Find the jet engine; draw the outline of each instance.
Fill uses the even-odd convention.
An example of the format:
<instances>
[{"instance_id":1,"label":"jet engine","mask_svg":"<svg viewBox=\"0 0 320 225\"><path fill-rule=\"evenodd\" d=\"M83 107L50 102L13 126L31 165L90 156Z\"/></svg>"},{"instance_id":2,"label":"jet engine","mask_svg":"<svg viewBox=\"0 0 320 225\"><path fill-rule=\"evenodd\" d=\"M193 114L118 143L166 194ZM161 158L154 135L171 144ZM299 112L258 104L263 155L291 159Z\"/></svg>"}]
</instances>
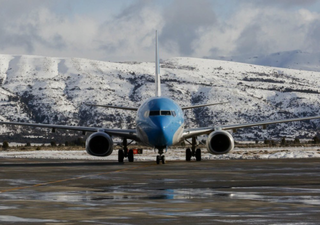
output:
<instances>
[{"instance_id":1,"label":"jet engine","mask_svg":"<svg viewBox=\"0 0 320 225\"><path fill-rule=\"evenodd\" d=\"M207 139L206 143L207 149L209 153L217 155L221 154L225 154L229 152L234 149L234 140L231 134L228 132L220 130L221 131L215 131L210 134Z\"/></svg>"},{"instance_id":2,"label":"jet engine","mask_svg":"<svg viewBox=\"0 0 320 225\"><path fill-rule=\"evenodd\" d=\"M113 153L113 143L112 139L108 134L101 132L97 132L92 134L87 138L86 143L86 150L88 154L101 157L108 156Z\"/></svg>"}]
</instances>

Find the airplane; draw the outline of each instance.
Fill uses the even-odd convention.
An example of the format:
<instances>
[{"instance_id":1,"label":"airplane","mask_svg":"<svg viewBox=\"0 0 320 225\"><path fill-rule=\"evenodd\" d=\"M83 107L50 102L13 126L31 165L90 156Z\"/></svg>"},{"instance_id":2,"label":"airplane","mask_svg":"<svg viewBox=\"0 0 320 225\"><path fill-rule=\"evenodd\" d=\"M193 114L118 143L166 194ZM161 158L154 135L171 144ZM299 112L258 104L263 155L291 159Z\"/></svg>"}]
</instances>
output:
<instances>
[{"instance_id":1,"label":"airplane","mask_svg":"<svg viewBox=\"0 0 320 225\"><path fill-rule=\"evenodd\" d=\"M261 126L265 129L267 125L273 124L307 120L320 119L320 116L298 118L270 121L265 121L253 123L194 128L185 128L183 111L185 110L222 104L226 104L226 102L215 103L191 106L185 107L181 107L171 99L161 95L161 89L159 59L158 48L158 34L156 30L155 41L155 96L145 100L139 108L127 107L108 105L98 105L86 103L86 106L111 108L134 111L136 112L136 129L112 129L100 127L92 127L70 126L47 124L24 123L18 122L0 122L0 124L7 125L14 125L46 128L50 128L53 132L57 129L73 130L93 133L86 139L86 150L88 154L99 157L106 157L112 154L114 145L113 141L113 137L117 137L122 138L122 149L118 150L118 162L124 162L124 158L128 158L128 162L134 162L134 156L133 150L129 150L128 146L134 141L141 144L159 150L156 159L157 164L165 164L166 162L164 153L170 146L177 145L184 141L190 142L191 148L186 148L186 161L191 161L191 157L195 157L197 161L201 161L201 149L197 148L198 144L196 138L202 135L208 135L206 142L207 151L212 154L226 154L234 149L234 138L228 130L234 130L248 127ZM130 144L127 140L131 140Z\"/></svg>"}]
</instances>

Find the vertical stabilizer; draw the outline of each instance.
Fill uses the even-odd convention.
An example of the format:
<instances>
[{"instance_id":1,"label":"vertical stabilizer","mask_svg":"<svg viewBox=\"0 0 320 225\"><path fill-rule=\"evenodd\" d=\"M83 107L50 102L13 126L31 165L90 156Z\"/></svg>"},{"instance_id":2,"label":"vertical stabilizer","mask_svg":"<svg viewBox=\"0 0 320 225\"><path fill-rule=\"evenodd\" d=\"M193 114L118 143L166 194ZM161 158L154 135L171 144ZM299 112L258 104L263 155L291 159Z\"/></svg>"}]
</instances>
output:
<instances>
[{"instance_id":1,"label":"vertical stabilizer","mask_svg":"<svg viewBox=\"0 0 320 225\"><path fill-rule=\"evenodd\" d=\"M156 93L155 93L157 97L160 97L161 95L161 90L160 73L159 61L158 46L158 34L156 30L156 38L155 55L155 79L156 89Z\"/></svg>"}]
</instances>

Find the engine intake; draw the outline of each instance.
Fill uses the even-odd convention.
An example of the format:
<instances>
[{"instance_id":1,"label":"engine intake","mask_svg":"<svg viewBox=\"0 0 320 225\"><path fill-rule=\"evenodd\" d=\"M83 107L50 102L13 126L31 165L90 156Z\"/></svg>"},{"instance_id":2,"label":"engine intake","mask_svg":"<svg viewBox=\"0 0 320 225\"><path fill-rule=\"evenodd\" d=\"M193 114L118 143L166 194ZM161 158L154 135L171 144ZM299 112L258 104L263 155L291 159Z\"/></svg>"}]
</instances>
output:
<instances>
[{"instance_id":1,"label":"engine intake","mask_svg":"<svg viewBox=\"0 0 320 225\"><path fill-rule=\"evenodd\" d=\"M108 156L113 153L113 143L112 139L108 134L101 132L97 132L92 134L87 138L86 143L86 150L88 154L101 157Z\"/></svg>"},{"instance_id":2,"label":"engine intake","mask_svg":"<svg viewBox=\"0 0 320 225\"><path fill-rule=\"evenodd\" d=\"M225 154L229 152L234 149L234 140L232 136L229 132L223 131L213 131L208 137L206 143L207 149L209 153L217 155L221 154Z\"/></svg>"}]
</instances>

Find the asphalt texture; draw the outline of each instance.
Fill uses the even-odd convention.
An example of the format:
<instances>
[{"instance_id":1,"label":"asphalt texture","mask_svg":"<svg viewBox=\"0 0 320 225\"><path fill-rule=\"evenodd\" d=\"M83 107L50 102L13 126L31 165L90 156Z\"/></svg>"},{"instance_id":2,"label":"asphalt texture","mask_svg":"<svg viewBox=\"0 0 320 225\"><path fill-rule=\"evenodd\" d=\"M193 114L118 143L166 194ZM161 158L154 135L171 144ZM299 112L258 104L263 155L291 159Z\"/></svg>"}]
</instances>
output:
<instances>
[{"instance_id":1,"label":"asphalt texture","mask_svg":"<svg viewBox=\"0 0 320 225\"><path fill-rule=\"evenodd\" d=\"M158 165L154 162L138 162L121 164L114 162L62 160L12 159L0 159L0 224L179 224L319 224L320 218L320 159L241 160L222 160L193 162L171 161L164 165Z\"/></svg>"}]
</instances>

